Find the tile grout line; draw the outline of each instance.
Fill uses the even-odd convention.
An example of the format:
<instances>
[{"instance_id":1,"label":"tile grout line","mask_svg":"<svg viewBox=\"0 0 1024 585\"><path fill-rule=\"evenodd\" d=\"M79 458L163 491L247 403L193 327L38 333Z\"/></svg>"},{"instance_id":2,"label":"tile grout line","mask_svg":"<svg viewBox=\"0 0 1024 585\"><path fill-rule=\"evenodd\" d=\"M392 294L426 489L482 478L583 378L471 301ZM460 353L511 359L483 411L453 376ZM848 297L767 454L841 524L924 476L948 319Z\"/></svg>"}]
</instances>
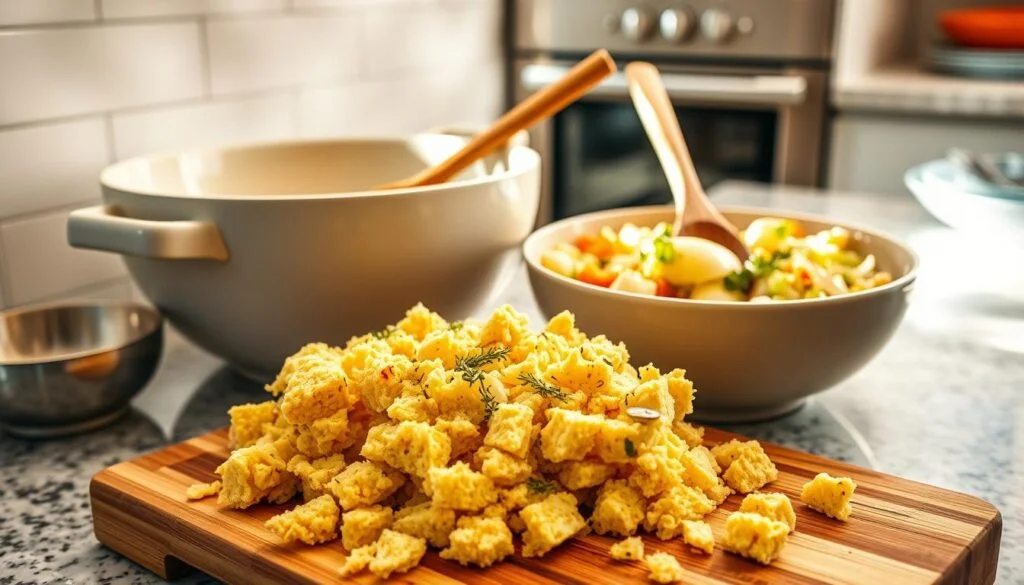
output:
<instances>
[{"instance_id":1,"label":"tile grout line","mask_svg":"<svg viewBox=\"0 0 1024 585\"><path fill-rule=\"evenodd\" d=\"M201 63L200 65L204 98L208 99L213 96L212 87L212 72L208 24L208 20L205 16L201 16L198 20L198 34Z\"/></svg>"},{"instance_id":2,"label":"tile grout line","mask_svg":"<svg viewBox=\"0 0 1024 585\"><path fill-rule=\"evenodd\" d=\"M95 18L96 22L104 22L104 17L102 5L102 0L94 0Z\"/></svg>"},{"instance_id":3,"label":"tile grout line","mask_svg":"<svg viewBox=\"0 0 1024 585\"><path fill-rule=\"evenodd\" d=\"M7 225L24 221L29 221L38 219L61 212L69 212L86 206L98 204L101 201L94 197L51 207L24 212L0 218L0 227Z\"/></svg>"}]
</instances>

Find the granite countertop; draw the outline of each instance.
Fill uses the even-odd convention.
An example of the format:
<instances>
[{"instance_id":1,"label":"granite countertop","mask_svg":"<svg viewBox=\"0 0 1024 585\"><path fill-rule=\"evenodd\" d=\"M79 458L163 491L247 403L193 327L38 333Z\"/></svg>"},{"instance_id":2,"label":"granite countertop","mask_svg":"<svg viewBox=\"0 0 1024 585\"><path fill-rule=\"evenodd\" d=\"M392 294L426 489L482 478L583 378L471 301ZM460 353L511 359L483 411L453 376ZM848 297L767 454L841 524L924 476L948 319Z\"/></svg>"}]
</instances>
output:
<instances>
[{"instance_id":1,"label":"granite countertop","mask_svg":"<svg viewBox=\"0 0 1024 585\"><path fill-rule=\"evenodd\" d=\"M912 304L901 328L878 358L843 384L812 399L807 406L786 418L729 428L755 437L985 498L1001 511L1004 522L998 583L1024 582L1024 449L1024 317L1024 274L1006 268L1020 263L989 254L984 243L968 240L931 220L912 199L839 193L827 194L730 182L714 190L713 198L720 204L745 204L803 210L866 224L902 236L919 254L922 262ZM238 402L261 400L262 389L225 368L221 363L170 332L161 370L135 402L132 413L106 429L78 437L47 441L27 441L0 434L0 583L159 583L159 578L97 543L92 533L87 487L91 476L103 468L141 453L227 424L226 408ZM542 321L523 273L494 302L509 302L528 314L535 325ZM199 573L178 582L214 582Z\"/></svg>"}]
</instances>

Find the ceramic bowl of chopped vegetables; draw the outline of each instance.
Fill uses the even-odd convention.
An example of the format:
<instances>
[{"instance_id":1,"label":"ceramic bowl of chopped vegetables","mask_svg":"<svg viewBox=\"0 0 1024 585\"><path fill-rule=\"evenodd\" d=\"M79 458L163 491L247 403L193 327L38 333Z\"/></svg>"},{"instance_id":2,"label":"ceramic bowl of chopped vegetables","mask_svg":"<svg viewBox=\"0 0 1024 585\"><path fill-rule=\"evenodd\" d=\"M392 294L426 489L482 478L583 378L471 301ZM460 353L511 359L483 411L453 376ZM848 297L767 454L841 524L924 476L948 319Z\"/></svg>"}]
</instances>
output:
<instances>
[{"instance_id":1,"label":"ceramic bowl of chopped vegetables","mask_svg":"<svg viewBox=\"0 0 1024 585\"><path fill-rule=\"evenodd\" d=\"M757 420L780 415L799 407L811 395L834 386L867 364L887 343L903 318L916 274L917 257L904 243L877 231L817 216L752 208L722 208L723 212L740 230L751 257L741 259L713 241L671 236L672 208L660 206L619 209L576 216L544 226L527 238L524 249L531 285L542 311L550 316L567 309L575 313L581 330L627 343L635 364L651 362L661 368L685 367L701 394L695 405L698 417L711 421Z\"/></svg>"}]
</instances>

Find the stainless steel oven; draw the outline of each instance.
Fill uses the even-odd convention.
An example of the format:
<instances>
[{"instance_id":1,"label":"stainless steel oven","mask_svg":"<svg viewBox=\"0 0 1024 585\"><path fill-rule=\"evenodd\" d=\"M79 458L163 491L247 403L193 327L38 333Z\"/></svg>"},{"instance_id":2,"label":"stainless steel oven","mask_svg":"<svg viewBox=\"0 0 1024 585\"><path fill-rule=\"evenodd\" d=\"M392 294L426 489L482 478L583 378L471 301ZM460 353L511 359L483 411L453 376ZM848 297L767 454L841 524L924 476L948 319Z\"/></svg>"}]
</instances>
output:
<instances>
[{"instance_id":1,"label":"stainless steel oven","mask_svg":"<svg viewBox=\"0 0 1024 585\"><path fill-rule=\"evenodd\" d=\"M823 164L834 1L830 0L690 0L686 2L649 0L641 5L624 0L517 0L513 5L511 77L513 88L510 98L517 101L560 77L574 62L596 48L606 47L621 65L637 59L657 64L674 104L704 186L729 178L803 185L820 185ZM593 210L670 201L667 183L630 102L624 76L618 73L531 133L531 141L542 153L545 163L540 223Z\"/></svg>"}]
</instances>

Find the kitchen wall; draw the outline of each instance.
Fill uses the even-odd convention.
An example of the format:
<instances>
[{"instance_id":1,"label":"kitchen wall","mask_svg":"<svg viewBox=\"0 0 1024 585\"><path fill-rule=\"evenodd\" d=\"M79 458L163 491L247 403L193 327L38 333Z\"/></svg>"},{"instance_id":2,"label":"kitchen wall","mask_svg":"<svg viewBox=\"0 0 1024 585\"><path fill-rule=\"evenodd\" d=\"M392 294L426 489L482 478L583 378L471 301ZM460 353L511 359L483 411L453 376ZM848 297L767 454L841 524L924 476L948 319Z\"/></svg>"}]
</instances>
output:
<instances>
[{"instance_id":1,"label":"kitchen wall","mask_svg":"<svg viewBox=\"0 0 1024 585\"><path fill-rule=\"evenodd\" d=\"M71 249L66 243L65 224L69 210L99 202L98 171L111 162L148 152L239 141L413 132L444 124L483 124L496 117L502 106L501 0L0 0L0 308L64 298L137 298L118 256Z\"/></svg>"}]
</instances>

